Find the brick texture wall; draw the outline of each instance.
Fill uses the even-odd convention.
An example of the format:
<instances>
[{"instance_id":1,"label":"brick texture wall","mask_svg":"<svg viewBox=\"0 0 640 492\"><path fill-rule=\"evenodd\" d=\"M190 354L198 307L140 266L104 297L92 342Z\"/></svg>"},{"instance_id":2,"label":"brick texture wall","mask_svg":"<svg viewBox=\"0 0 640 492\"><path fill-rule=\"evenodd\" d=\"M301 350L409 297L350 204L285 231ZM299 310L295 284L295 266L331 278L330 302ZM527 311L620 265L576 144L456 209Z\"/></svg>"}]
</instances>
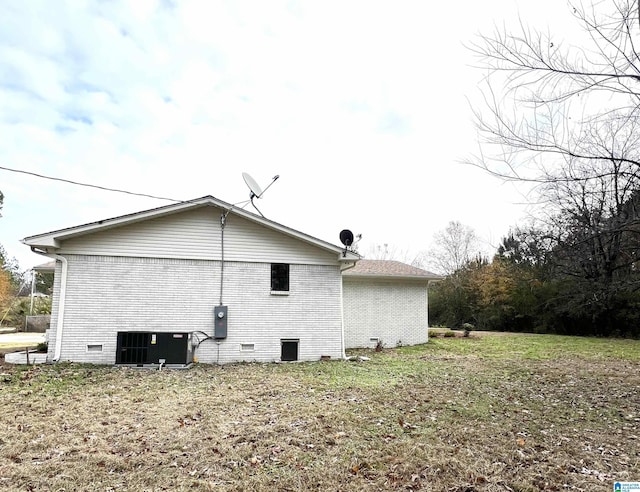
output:
<instances>
[{"instance_id":1,"label":"brick texture wall","mask_svg":"<svg viewBox=\"0 0 640 492\"><path fill-rule=\"evenodd\" d=\"M377 340L381 340L385 347L394 347L398 345L413 345L428 342L428 310L427 287L422 283L398 280L397 281L354 278L344 277L343 282L343 303L345 330L345 344L347 348L376 347Z\"/></svg>"}]
</instances>

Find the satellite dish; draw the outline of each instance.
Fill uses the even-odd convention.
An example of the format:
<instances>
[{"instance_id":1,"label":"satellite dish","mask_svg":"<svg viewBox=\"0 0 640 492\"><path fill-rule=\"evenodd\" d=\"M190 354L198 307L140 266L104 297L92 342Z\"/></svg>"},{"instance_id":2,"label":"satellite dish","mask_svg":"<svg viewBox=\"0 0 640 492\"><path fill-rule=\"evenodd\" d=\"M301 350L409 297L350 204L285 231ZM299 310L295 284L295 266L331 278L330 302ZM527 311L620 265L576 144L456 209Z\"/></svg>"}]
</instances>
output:
<instances>
[{"instance_id":1,"label":"satellite dish","mask_svg":"<svg viewBox=\"0 0 640 492\"><path fill-rule=\"evenodd\" d=\"M264 193L279 177L279 175L274 176L270 184L263 190L251 176L247 173L243 171L242 175L245 182L250 190L250 199L251 203L261 216L265 217L264 216L257 207L253 201L254 198L261 198Z\"/></svg>"},{"instance_id":2,"label":"satellite dish","mask_svg":"<svg viewBox=\"0 0 640 492\"><path fill-rule=\"evenodd\" d=\"M340 232L340 240L344 246L348 247L352 245L353 243L354 237L353 233L350 230L346 229Z\"/></svg>"},{"instance_id":3,"label":"satellite dish","mask_svg":"<svg viewBox=\"0 0 640 492\"><path fill-rule=\"evenodd\" d=\"M261 188L253 178L252 176L245 172L243 172L242 175L244 180L251 192L250 198L252 199L254 197L260 198L263 192Z\"/></svg>"}]
</instances>

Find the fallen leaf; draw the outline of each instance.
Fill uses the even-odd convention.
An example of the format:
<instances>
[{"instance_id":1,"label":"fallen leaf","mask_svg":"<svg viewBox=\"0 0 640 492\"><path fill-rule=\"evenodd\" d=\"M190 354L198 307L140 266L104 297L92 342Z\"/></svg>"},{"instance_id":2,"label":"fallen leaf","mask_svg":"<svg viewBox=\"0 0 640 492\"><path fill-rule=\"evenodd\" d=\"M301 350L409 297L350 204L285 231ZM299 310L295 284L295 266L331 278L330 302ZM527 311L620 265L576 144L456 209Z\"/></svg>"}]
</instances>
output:
<instances>
[{"instance_id":1,"label":"fallen leaf","mask_svg":"<svg viewBox=\"0 0 640 492\"><path fill-rule=\"evenodd\" d=\"M354 474L358 474L359 472L370 468L370 465L366 462L362 462L362 463L355 465L351 468L351 472Z\"/></svg>"}]
</instances>

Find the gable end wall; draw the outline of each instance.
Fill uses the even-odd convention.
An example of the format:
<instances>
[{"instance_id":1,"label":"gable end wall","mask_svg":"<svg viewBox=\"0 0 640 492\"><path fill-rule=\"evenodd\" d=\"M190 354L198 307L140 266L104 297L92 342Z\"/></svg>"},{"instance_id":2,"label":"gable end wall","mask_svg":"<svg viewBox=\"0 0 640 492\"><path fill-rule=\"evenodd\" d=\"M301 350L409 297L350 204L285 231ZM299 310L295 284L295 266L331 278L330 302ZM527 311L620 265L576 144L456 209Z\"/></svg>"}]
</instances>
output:
<instances>
[{"instance_id":1,"label":"gable end wall","mask_svg":"<svg viewBox=\"0 0 640 492\"><path fill-rule=\"evenodd\" d=\"M62 255L83 255L207 260L220 260L222 252L222 232L220 220L223 211L214 207L201 207L196 209L96 232L64 240L58 253ZM325 249L251 221L231 212L227 217L224 229L224 252L226 261L273 262L308 264L335 265L339 254Z\"/></svg>"}]
</instances>

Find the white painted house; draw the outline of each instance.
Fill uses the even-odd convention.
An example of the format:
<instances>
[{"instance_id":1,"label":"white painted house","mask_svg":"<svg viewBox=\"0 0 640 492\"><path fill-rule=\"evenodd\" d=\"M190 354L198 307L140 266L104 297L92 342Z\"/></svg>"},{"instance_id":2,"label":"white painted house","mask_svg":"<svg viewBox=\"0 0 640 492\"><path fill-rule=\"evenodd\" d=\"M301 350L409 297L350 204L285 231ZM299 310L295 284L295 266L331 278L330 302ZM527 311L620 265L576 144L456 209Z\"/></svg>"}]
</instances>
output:
<instances>
[{"instance_id":1,"label":"white painted house","mask_svg":"<svg viewBox=\"0 0 640 492\"><path fill-rule=\"evenodd\" d=\"M428 282L440 279L438 275L397 261L381 260L360 260L354 268L343 271L343 301L345 332L345 344L347 348L376 347L379 341L385 347L395 347L401 345L414 345L428 342Z\"/></svg>"},{"instance_id":2,"label":"white painted house","mask_svg":"<svg viewBox=\"0 0 640 492\"><path fill-rule=\"evenodd\" d=\"M188 364L192 359L207 363L224 363L237 361L317 360L322 357L339 358L344 356L342 289L342 270L358 261L359 255L208 196L199 199L29 237L22 241L33 250L56 261L54 293L49 344L48 361L71 361L107 364Z\"/></svg>"}]
</instances>

